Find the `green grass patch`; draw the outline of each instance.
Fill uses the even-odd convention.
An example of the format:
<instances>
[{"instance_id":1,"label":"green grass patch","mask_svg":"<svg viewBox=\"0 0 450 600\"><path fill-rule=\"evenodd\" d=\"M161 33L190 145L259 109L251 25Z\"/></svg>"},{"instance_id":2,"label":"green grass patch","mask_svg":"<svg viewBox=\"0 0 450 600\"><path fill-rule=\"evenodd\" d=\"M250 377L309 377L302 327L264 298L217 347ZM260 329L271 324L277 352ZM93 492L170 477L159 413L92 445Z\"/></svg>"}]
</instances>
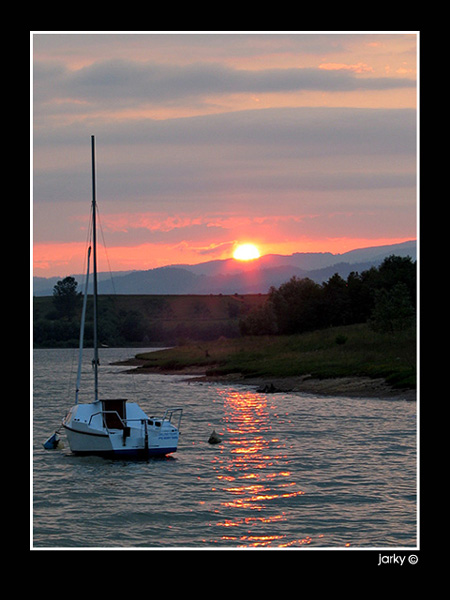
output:
<instances>
[{"instance_id":1,"label":"green grass patch","mask_svg":"<svg viewBox=\"0 0 450 600\"><path fill-rule=\"evenodd\" d=\"M222 375L238 372L247 377L280 377L297 376L309 374L316 378L326 378L350 376L366 376L374 378L380 377L396 388L414 388L416 384L416 338L414 329L393 335L374 332L365 324L360 324L333 328L289 336L251 336L232 339L223 339L202 344L195 343L138 356L148 361L148 365L166 369L179 369L198 366L208 368L207 374Z\"/></svg>"}]
</instances>

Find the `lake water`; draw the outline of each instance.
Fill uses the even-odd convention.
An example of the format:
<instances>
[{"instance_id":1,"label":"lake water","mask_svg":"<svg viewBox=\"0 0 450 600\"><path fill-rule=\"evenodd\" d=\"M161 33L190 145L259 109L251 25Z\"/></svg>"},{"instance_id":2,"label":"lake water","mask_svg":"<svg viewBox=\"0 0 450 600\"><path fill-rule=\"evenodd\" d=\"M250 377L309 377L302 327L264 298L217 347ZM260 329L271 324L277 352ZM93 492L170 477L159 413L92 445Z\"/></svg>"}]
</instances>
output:
<instances>
[{"instance_id":1,"label":"lake water","mask_svg":"<svg viewBox=\"0 0 450 600\"><path fill-rule=\"evenodd\" d=\"M405 548L417 548L416 497L416 403L397 400L335 398L298 394L262 394L246 386L191 382L180 376L126 374L123 368L108 363L135 355L135 349L105 349L101 354L100 397L125 397L140 404L147 413L162 415L166 406L183 406L183 414L178 452L169 457L136 462L73 456L63 435L64 449L48 451L41 444L57 429L74 400L77 359L77 349L34 350L33 389L33 548ZM92 391L91 355L85 357L82 385ZM208 438L214 428L222 437L222 444L209 445Z\"/></svg>"}]
</instances>

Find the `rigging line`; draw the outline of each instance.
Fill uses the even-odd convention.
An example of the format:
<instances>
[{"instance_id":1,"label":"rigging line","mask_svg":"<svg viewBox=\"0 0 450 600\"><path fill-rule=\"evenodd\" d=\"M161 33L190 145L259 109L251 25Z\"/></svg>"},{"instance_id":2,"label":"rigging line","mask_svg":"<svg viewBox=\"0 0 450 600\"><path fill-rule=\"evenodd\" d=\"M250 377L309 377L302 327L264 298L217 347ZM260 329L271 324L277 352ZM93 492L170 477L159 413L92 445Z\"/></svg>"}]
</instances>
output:
<instances>
[{"instance_id":1,"label":"rigging line","mask_svg":"<svg viewBox=\"0 0 450 600\"><path fill-rule=\"evenodd\" d=\"M72 392L75 372L75 367L74 369L75 364L76 352L77 348L70 348L70 355L71 359L70 363L70 367L67 379L67 387L66 396L68 397L70 396Z\"/></svg>"},{"instance_id":2,"label":"rigging line","mask_svg":"<svg viewBox=\"0 0 450 600\"><path fill-rule=\"evenodd\" d=\"M89 221L86 238L86 245L84 257L84 268L83 273L86 273L88 264L88 253L89 249L92 245L93 231L93 227L92 216L90 212L90 214Z\"/></svg>"},{"instance_id":3,"label":"rigging line","mask_svg":"<svg viewBox=\"0 0 450 600\"><path fill-rule=\"evenodd\" d=\"M98 208L96 204L97 223L100 233L102 241L109 272L113 293L113 303L116 304L116 300L117 294L111 268L105 240L103 228ZM137 389L135 375L133 372L130 379L135 397L137 394ZM125 355L125 353L122 353L122 359L128 358L128 355Z\"/></svg>"},{"instance_id":4,"label":"rigging line","mask_svg":"<svg viewBox=\"0 0 450 600\"><path fill-rule=\"evenodd\" d=\"M111 281L111 283L113 291L113 295L116 296L117 295L115 287L114 279L113 277L111 268L105 240L104 235L102 223L101 221L99 212L97 206L97 219L100 231L103 244L103 248L105 253L106 260L108 265L108 269Z\"/></svg>"},{"instance_id":5,"label":"rigging line","mask_svg":"<svg viewBox=\"0 0 450 600\"><path fill-rule=\"evenodd\" d=\"M67 379L67 390L66 394L67 396L71 395L74 386L75 370L75 366L76 358L78 355L79 350L77 346L76 348L71 348L71 362L69 371L69 375ZM88 262L88 249L92 243L92 215L89 211L89 219L85 243L86 249L84 253L83 267L82 272L86 274ZM86 290L82 293L87 293L87 288Z\"/></svg>"}]
</instances>

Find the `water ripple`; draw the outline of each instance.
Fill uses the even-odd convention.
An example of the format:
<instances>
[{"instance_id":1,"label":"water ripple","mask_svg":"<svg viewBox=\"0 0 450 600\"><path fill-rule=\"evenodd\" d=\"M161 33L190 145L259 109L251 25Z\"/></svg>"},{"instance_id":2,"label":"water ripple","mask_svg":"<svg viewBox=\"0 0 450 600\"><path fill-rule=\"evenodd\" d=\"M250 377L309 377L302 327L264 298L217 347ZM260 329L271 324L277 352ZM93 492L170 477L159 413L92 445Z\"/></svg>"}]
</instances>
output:
<instances>
[{"instance_id":1,"label":"water ripple","mask_svg":"<svg viewBox=\"0 0 450 600\"><path fill-rule=\"evenodd\" d=\"M101 384L104 395L119 394L139 402L144 409L158 414L168 403L184 406L179 451L169 458L137 462L74 457L66 446L63 451L45 451L41 444L57 425L72 401L68 395L67 374L73 361L73 351L39 351L35 352L34 379L34 404L33 541L35 547L87 548L238 547L254 548L357 547L416 547L416 444L415 403L369 399L324 398L291 394L263 395L243 386L226 386L185 382L181 377L129 375L109 366ZM212 446L206 442L213 428L222 436L222 443ZM108 350L112 360L125 351ZM133 395L127 394L131 384Z\"/></svg>"}]
</instances>

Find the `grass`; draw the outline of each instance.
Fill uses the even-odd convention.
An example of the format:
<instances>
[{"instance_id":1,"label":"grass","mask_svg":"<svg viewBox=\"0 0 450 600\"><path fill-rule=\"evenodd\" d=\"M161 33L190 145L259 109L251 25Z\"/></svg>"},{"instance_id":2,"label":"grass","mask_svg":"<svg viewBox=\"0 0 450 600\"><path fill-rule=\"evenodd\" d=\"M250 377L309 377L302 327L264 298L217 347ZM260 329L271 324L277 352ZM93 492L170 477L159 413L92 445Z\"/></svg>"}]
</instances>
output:
<instances>
[{"instance_id":1,"label":"grass","mask_svg":"<svg viewBox=\"0 0 450 600\"><path fill-rule=\"evenodd\" d=\"M365 323L321 330L290 336L251 336L232 339L221 339L213 342L195 343L147 354L137 355L146 360L148 365L166 370L175 370L190 367L206 367L208 375L222 375L239 372L246 377L286 377L310 374L314 378L328 378L350 376L365 376L385 379L387 383L398 388L414 388L416 384L416 341L415 330L404 331L393 335L377 333L370 330Z\"/></svg>"}]
</instances>

